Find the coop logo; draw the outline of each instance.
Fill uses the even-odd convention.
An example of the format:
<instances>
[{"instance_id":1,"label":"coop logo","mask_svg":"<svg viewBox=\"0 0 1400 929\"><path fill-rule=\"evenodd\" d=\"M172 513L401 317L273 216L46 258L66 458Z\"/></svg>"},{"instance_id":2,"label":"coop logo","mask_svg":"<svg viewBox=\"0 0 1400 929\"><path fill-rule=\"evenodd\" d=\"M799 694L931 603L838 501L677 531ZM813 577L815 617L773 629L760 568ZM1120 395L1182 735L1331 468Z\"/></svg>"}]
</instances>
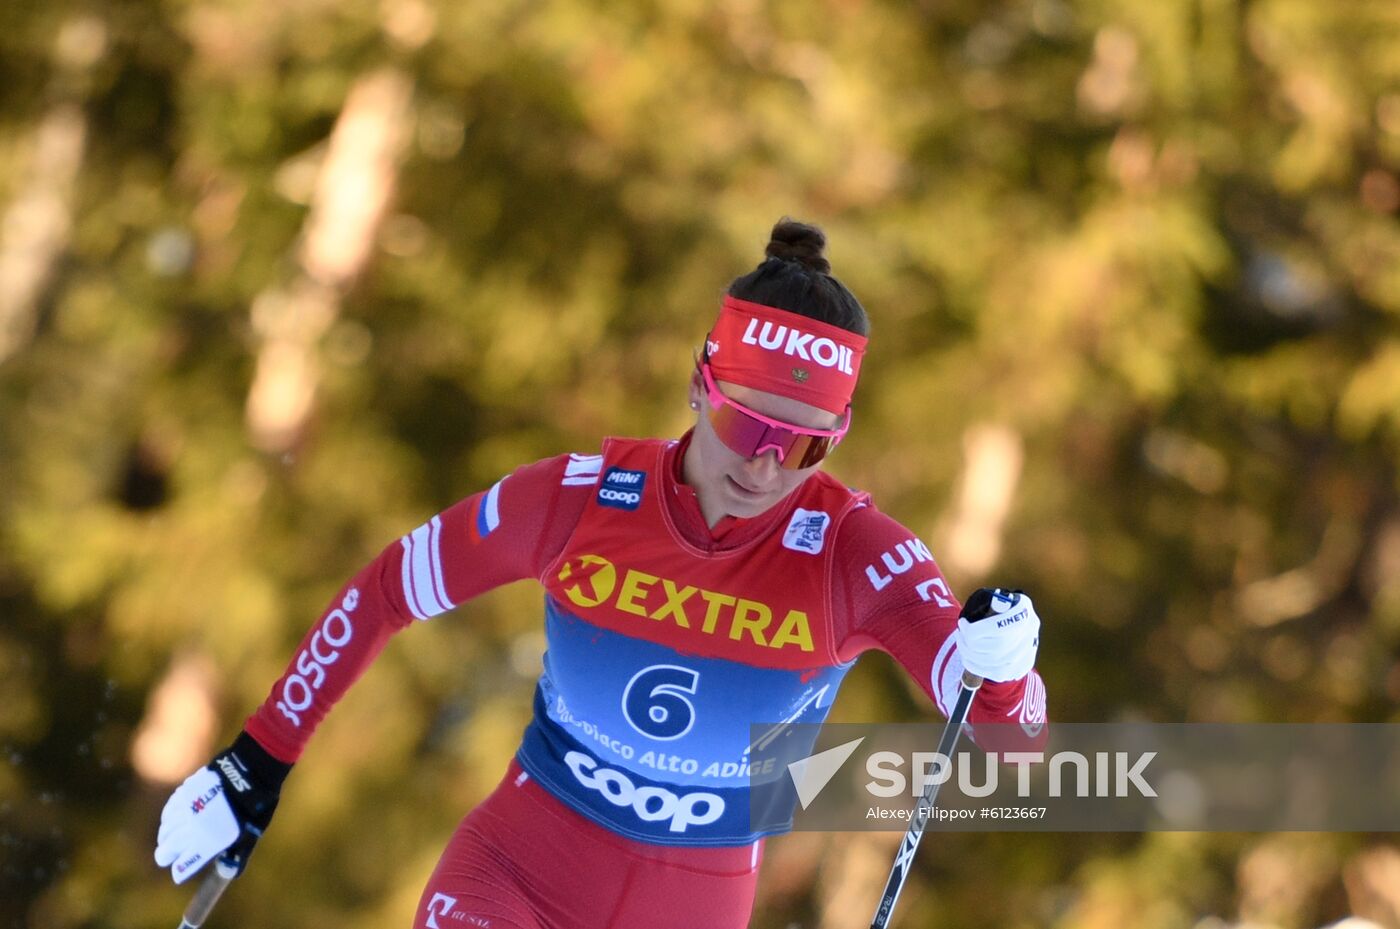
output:
<instances>
[{"instance_id":1,"label":"coop logo","mask_svg":"<svg viewBox=\"0 0 1400 929\"><path fill-rule=\"evenodd\" d=\"M786 355L814 363L825 368L833 368L847 375L854 376L852 349L826 337L818 337L791 327L751 318L741 339L742 343L780 352Z\"/></svg>"},{"instance_id":2,"label":"coop logo","mask_svg":"<svg viewBox=\"0 0 1400 929\"><path fill-rule=\"evenodd\" d=\"M650 823L666 823L669 832L681 834L691 827L708 825L718 820L725 810L724 800L714 793L699 791L678 795L662 787L652 786L638 787L622 772L598 765L594 759L580 752L570 750L564 758L575 778L583 787L600 793L609 803L621 808L630 807L642 821Z\"/></svg>"},{"instance_id":3,"label":"coop logo","mask_svg":"<svg viewBox=\"0 0 1400 929\"><path fill-rule=\"evenodd\" d=\"M646 476L646 472L613 467L606 472L597 495L597 502L601 505L631 511L639 507Z\"/></svg>"}]
</instances>

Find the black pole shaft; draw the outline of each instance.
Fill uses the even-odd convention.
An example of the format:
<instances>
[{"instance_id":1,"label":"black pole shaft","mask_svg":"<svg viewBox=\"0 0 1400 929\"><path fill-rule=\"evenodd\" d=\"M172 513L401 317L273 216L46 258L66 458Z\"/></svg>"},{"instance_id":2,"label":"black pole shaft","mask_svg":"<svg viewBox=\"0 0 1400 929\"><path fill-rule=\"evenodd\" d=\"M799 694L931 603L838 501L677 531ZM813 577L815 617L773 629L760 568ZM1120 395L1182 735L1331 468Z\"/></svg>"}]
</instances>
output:
<instances>
[{"instance_id":1,"label":"black pole shaft","mask_svg":"<svg viewBox=\"0 0 1400 929\"><path fill-rule=\"evenodd\" d=\"M915 854L932 811L941 784L945 777L930 782L926 787L902 841L870 929L886 929L896 903L910 872ZM981 686L982 679L965 672L958 696L939 743L937 751L951 768L954 751L977 689Z\"/></svg>"}]
</instances>

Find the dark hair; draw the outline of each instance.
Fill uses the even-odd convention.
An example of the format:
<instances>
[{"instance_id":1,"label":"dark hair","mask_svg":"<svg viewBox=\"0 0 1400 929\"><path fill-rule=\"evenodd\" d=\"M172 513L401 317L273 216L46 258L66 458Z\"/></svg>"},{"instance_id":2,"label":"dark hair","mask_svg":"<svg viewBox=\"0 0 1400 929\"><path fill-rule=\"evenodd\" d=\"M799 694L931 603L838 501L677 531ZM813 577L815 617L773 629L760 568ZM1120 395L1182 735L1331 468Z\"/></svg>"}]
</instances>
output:
<instances>
[{"instance_id":1,"label":"dark hair","mask_svg":"<svg viewBox=\"0 0 1400 929\"><path fill-rule=\"evenodd\" d=\"M728 294L740 299L775 307L816 319L864 336L870 331L869 319L863 307L850 291L830 273L831 267L823 254L827 239L820 228L784 217L773 227L765 253L767 257L755 270L734 280L728 288Z\"/></svg>"}]
</instances>

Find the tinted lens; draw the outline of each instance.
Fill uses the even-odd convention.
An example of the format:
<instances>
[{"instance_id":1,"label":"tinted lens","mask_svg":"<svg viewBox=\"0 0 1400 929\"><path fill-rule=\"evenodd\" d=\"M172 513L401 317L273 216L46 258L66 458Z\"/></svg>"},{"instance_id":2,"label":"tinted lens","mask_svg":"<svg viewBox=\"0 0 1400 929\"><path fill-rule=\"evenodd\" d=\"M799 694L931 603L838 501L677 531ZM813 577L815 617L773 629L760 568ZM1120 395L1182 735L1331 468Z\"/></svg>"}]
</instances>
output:
<instances>
[{"instance_id":1,"label":"tinted lens","mask_svg":"<svg viewBox=\"0 0 1400 929\"><path fill-rule=\"evenodd\" d=\"M778 449L781 466L786 469L799 469L813 466L824 458L839 440L835 437L815 436L799 434L758 421L728 403L709 410L710 422L720 440L735 453L749 459L770 449Z\"/></svg>"},{"instance_id":2,"label":"tinted lens","mask_svg":"<svg viewBox=\"0 0 1400 929\"><path fill-rule=\"evenodd\" d=\"M810 437L804 436L805 448L794 447L782 464L786 468L799 469L812 466L824 459L839 441L836 437Z\"/></svg>"}]
</instances>

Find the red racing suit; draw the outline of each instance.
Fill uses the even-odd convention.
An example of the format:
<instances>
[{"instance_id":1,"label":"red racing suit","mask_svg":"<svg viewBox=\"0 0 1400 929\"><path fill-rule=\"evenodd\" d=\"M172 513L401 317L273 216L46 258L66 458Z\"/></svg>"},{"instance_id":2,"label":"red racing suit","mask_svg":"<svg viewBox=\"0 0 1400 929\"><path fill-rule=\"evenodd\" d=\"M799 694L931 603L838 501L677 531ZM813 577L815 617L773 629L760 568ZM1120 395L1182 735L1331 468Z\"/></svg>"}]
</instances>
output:
<instances>
[{"instance_id":1,"label":"red racing suit","mask_svg":"<svg viewBox=\"0 0 1400 929\"><path fill-rule=\"evenodd\" d=\"M748 811L750 725L776 722L821 723L845 675L861 652L880 648L895 657L946 715L963 670L952 639L959 608L925 543L855 492L819 470L771 510L751 519L726 518L709 528L680 470L688 436L678 441L610 439L598 455L565 455L524 467L443 512L387 548L351 581L305 639L294 661L246 729L275 757L294 763L318 723L396 631L509 581L533 577L545 586L546 652L531 723L502 786L461 824L422 898L418 926L486 925L512 929L552 926L745 925L763 837L786 827L754 828ZM1045 719L1045 688L1034 670L1020 681L984 684L973 704L968 722L1017 722L1038 742ZM566 881L540 878L566 860L585 898L565 894ZM543 825L571 850L567 858L541 850ZM672 923L660 918L653 903L684 901Z\"/></svg>"}]
</instances>

